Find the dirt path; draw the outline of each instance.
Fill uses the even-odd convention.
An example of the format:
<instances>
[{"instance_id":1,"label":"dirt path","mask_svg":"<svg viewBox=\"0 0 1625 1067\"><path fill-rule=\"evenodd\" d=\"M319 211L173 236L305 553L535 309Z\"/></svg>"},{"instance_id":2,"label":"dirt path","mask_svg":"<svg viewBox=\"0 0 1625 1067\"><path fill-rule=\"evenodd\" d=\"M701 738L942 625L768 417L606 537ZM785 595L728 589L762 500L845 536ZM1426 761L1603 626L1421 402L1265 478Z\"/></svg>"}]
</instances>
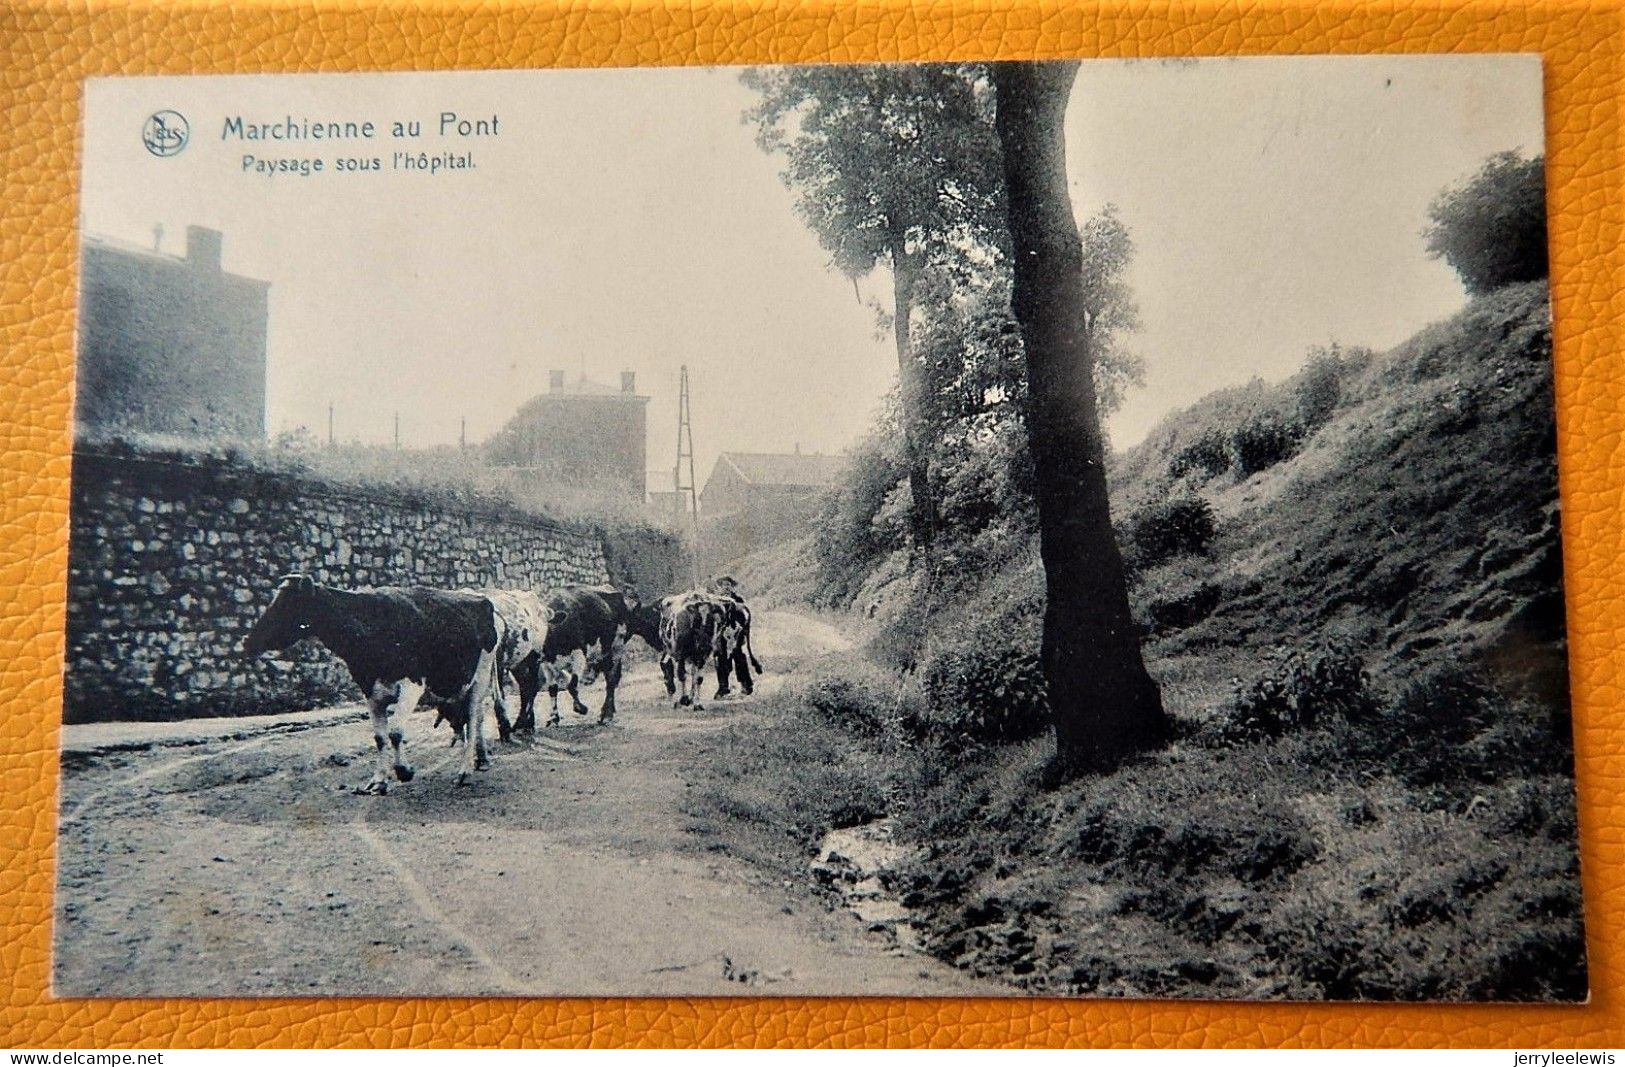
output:
<instances>
[{"instance_id":1,"label":"dirt path","mask_svg":"<svg viewBox=\"0 0 1625 1067\"><path fill-rule=\"evenodd\" d=\"M1004 992L893 945L846 913L832 913L805 892L704 847L681 813L687 766L704 745L672 744L674 735L697 738L751 713L749 701L726 701L701 712L671 709L651 664L632 671L616 722L605 727L575 719L522 747L498 747L495 767L469 788L453 788L454 755L428 714L413 718L409 737L419 776L387 797L355 797L347 789L370 773L372 742L358 709L308 717L293 728L275 721L189 738L169 728L143 741L119 727L78 729L64 764L55 965L58 996L397 995L836 995L939 995ZM757 624L757 652L770 662L844 647L840 633L815 619L763 611Z\"/></svg>"}]
</instances>

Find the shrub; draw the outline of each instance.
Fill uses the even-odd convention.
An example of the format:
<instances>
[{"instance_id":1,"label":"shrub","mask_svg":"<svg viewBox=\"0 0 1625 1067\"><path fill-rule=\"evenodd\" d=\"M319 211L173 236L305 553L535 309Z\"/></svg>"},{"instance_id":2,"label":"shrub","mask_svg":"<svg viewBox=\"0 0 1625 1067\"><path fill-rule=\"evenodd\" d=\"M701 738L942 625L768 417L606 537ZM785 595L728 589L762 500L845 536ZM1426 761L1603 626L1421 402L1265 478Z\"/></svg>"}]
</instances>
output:
<instances>
[{"instance_id":1,"label":"shrub","mask_svg":"<svg viewBox=\"0 0 1625 1067\"><path fill-rule=\"evenodd\" d=\"M1476 174L1462 184L1443 191L1428 209L1432 224L1424 233L1429 256L1444 259L1459 275L1468 293L1479 295L1509 284L1545 278L1548 272L1543 155L1526 160L1511 151L1490 156Z\"/></svg>"},{"instance_id":2,"label":"shrub","mask_svg":"<svg viewBox=\"0 0 1625 1067\"><path fill-rule=\"evenodd\" d=\"M1303 436L1303 427L1274 412L1262 412L1251 417L1232 430L1231 445L1235 466L1242 477L1247 477L1282 462L1295 452Z\"/></svg>"},{"instance_id":3,"label":"shrub","mask_svg":"<svg viewBox=\"0 0 1625 1067\"><path fill-rule=\"evenodd\" d=\"M1213 509L1206 499L1198 496L1186 496L1160 501L1141 509L1129 522L1129 540L1134 564L1139 567L1153 566L1181 555L1193 555L1203 553L1213 541L1216 531Z\"/></svg>"},{"instance_id":4,"label":"shrub","mask_svg":"<svg viewBox=\"0 0 1625 1067\"><path fill-rule=\"evenodd\" d=\"M858 737L879 738L893 731L898 724L897 699L899 680L858 660L854 662L838 674L817 673L807 682L802 695L805 705L824 721Z\"/></svg>"},{"instance_id":5,"label":"shrub","mask_svg":"<svg viewBox=\"0 0 1625 1067\"><path fill-rule=\"evenodd\" d=\"M1042 634L1042 600L1029 597L1024 587L1012 587L969 598L951 611L935 617L933 629L919 657L917 675L928 705L926 731L947 747L1005 742L1033 736L1049 726L1049 714L1040 657Z\"/></svg>"},{"instance_id":6,"label":"shrub","mask_svg":"<svg viewBox=\"0 0 1625 1067\"><path fill-rule=\"evenodd\" d=\"M1353 720L1368 719L1375 707L1368 676L1360 657L1341 647L1329 645L1308 649L1277 649L1263 676L1249 686L1236 689L1231 714L1223 732L1231 740L1251 740L1278 737L1290 730L1313 726L1326 715Z\"/></svg>"},{"instance_id":7,"label":"shrub","mask_svg":"<svg viewBox=\"0 0 1625 1067\"><path fill-rule=\"evenodd\" d=\"M1330 346L1312 348L1304 368L1298 377L1295 389L1298 419L1307 434L1312 432L1328 421L1342 399L1342 385L1345 369L1344 355L1340 345L1334 343Z\"/></svg>"},{"instance_id":8,"label":"shrub","mask_svg":"<svg viewBox=\"0 0 1625 1067\"><path fill-rule=\"evenodd\" d=\"M1178 479L1194 472L1206 479L1214 477L1227 471L1232 463L1232 456L1224 435L1211 429L1204 432L1194 441L1184 446L1171 458L1168 472L1172 478Z\"/></svg>"}]
</instances>

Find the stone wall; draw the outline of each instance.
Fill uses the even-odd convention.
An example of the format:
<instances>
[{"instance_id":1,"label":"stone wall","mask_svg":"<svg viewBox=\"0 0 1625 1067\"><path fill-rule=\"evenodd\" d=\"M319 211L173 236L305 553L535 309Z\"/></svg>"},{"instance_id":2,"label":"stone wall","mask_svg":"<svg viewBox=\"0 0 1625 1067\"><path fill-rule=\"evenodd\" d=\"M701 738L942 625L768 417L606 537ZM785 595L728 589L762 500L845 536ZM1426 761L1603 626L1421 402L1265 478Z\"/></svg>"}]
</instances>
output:
<instances>
[{"instance_id":1,"label":"stone wall","mask_svg":"<svg viewBox=\"0 0 1625 1067\"><path fill-rule=\"evenodd\" d=\"M237 653L244 636L269 603L280 576L297 571L334 586L423 585L440 588L546 588L569 583L599 583L608 579L604 546L598 530L554 524L488 503L470 504L430 495L342 489L304 478L251 470L225 460L187 461L149 456L104 454L81 449L74 456L69 569L65 718L67 722L269 713L360 699L343 666L323 649L303 644L289 661L266 656L251 661ZM675 571L673 546L630 539L618 553L618 571Z\"/></svg>"}]
</instances>

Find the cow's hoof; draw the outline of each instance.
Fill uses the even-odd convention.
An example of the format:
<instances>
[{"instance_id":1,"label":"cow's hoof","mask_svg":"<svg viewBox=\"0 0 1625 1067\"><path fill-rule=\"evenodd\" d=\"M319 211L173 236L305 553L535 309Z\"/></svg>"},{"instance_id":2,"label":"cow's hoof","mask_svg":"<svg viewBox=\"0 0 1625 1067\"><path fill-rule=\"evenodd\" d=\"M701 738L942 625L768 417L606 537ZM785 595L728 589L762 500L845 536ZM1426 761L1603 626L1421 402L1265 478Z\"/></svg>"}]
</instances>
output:
<instances>
[{"instance_id":1,"label":"cow's hoof","mask_svg":"<svg viewBox=\"0 0 1625 1067\"><path fill-rule=\"evenodd\" d=\"M371 795L387 795L388 789L387 782L381 779L370 781L363 785L355 787L353 793L358 796Z\"/></svg>"},{"instance_id":2,"label":"cow's hoof","mask_svg":"<svg viewBox=\"0 0 1625 1067\"><path fill-rule=\"evenodd\" d=\"M560 725L560 718L556 715L549 718L544 725L544 729L547 728L556 727Z\"/></svg>"},{"instance_id":3,"label":"cow's hoof","mask_svg":"<svg viewBox=\"0 0 1625 1067\"><path fill-rule=\"evenodd\" d=\"M470 780L469 774L465 771L458 774L455 785L460 787L468 785Z\"/></svg>"},{"instance_id":4,"label":"cow's hoof","mask_svg":"<svg viewBox=\"0 0 1625 1067\"><path fill-rule=\"evenodd\" d=\"M412 766L403 764L396 764L393 769L397 779L402 782L409 782L415 777L415 770Z\"/></svg>"},{"instance_id":5,"label":"cow's hoof","mask_svg":"<svg viewBox=\"0 0 1625 1067\"><path fill-rule=\"evenodd\" d=\"M685 696L680 698L676 706L683 707L689 706L696 703L696 702Z\"/></svg>"},{"instance_id":6,"label":"cow's hoof","mask_svg":"<svg viewBox=\"0 0 1625 1067\"><path fill-rule=\"evenodd\" d=\"M488 759L481 759L476 761L475 768L478 771L485 771L489 769L491 765L491 761Z\"/></svg>"},{"instance_id":7,"label":"cow's hoof","mask_svg":"<svg viewBox=\"0 0 1625 1067\"><path fill-rule=\"evenodd\" d=\"M590 712L590 708L584 704L578 704L573 709L575 714L579 716L587 716Z\"/></svg>"}]
</instances>

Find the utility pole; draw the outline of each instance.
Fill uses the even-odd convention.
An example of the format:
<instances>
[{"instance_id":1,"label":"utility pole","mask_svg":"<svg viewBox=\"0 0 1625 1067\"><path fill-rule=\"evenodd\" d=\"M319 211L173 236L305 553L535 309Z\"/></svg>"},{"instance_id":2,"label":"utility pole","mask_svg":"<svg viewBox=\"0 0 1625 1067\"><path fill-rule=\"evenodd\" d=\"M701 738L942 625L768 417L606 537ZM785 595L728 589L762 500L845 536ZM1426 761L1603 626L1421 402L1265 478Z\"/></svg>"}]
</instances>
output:
<instances>
[{"instance_id":1,"label":"utility pole","mask_svg":"<svg viewBox=\"0 0 1625 1067\"><path fill-rule=\"evenodd\" d=\"M330 401L328 413L328 446L331 448L335 446L334 413L334 404Z\"/></svg>"},{"instance_id":2,"label":"utility pole","mask_svg":"<svg viewBox=\"0 0 1625 1067\"><path fill-rule=\"evenodd\" d=\"M688 368L685 363L680 369L680 383L676 463L674 467L674 486L677 509L685 507L684 492L688 495L687 503L691 522L691 575L694 587L699 585L700 533L698 519L698 505L693 446ZM686 485L683 477L685 460L687 467Z\"/></svg>"},{"instance_id":3,"label":"utility pole","mask_svg":"<svg viewBox=\"0 0 1625 1067\"><path fill-rule=\"evenodd\" d=\"M466 451L467 446L466 437L466 416L461 418L460 439L460 449Z\"/></svg>"},{"instance_id":4,"label":"utility pole","mask_svg":"<svg viewBox=\"0 0 1625 1067\"><path fill-rule=\"evenodd\" d=\"M397 450L401 447L400 428L400 418L398 410L394 416L394 446Z\"/></svg>"}]
</instances>

